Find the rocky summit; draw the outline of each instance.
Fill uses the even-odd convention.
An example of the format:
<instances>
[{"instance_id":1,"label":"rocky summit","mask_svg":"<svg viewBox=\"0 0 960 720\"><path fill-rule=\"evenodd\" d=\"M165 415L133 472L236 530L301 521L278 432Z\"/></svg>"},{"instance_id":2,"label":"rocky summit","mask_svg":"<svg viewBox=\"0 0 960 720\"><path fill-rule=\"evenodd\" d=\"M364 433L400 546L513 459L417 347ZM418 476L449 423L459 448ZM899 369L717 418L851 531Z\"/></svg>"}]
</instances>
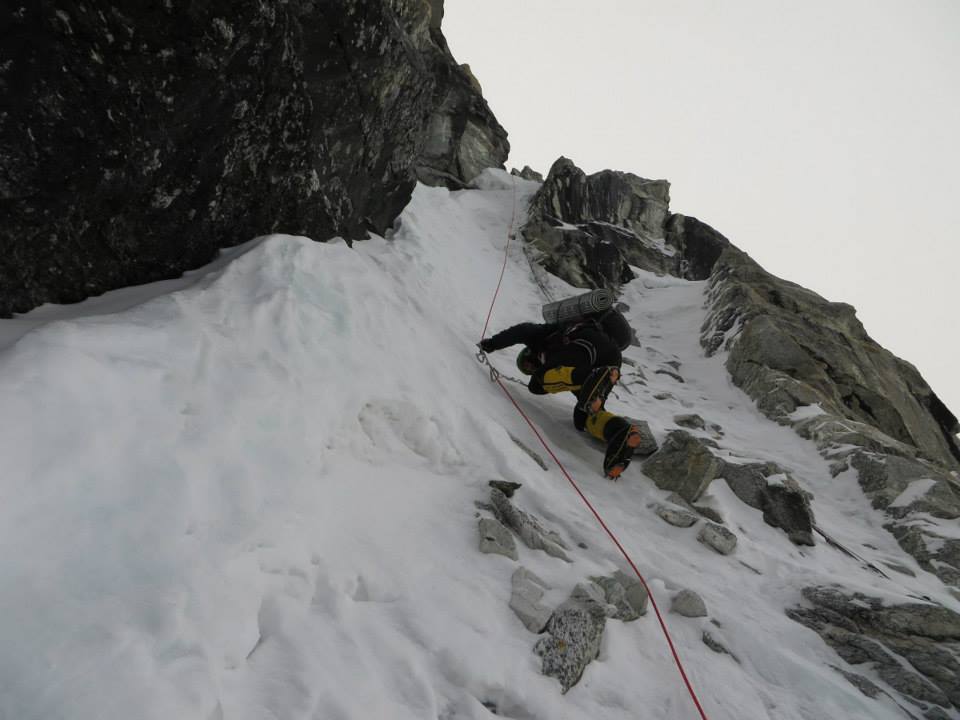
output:
<instances>
[{"instance_id":1,"label":"rocky summit","mask_svg":"<svg viewBox=\"0 0 960 720\"><path fill-rule=\"evenodd\" d=\"M211 260L218 250L273 231L304 235L320 240L341 236L350 241L386 231L409 200L415 181L461 188L484 168L501 166L508 153L506 134L489 110L469 69L456 64L441 33L442 0L377 0L258 2L157 3L127 6L80 0L62 4L6 4L0 11L0 90L5 100L0 125L0 318L48 302L73 302L121 286L174 277Z\"/></svg>"}]
</instances>

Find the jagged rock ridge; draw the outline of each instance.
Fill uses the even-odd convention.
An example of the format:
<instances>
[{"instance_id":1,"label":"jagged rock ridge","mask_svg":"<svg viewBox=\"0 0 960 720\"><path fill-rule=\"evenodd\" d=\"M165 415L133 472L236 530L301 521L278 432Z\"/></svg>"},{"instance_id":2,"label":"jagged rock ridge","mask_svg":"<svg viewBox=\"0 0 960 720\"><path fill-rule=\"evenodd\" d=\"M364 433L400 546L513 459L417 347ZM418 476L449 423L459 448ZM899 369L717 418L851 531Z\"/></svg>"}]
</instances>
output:
<instances>
[{"instance_id":1,"label":"jagged rock ridge","mask_svg":"<svg viewBox=\"0 0 960 720\"><path fill-rule=\"evenodd\" d=\"M440 30L442 0L352 0L340 3L292 2L276 4L246 1L180 5L172 2L125 8L84 1L62 5L9 5L0 12L0 89L6 101L0 120L0 318L48 302L73 302L112 288L175 276L210 260L218 249L270 232L300 233L322 241L338 234L350 240L388 229L409 199L415 180L460 187L484 167L501 165L507 154L506 133L491 114L470 72L454 62Z\"/></svg>"}]
</instances>

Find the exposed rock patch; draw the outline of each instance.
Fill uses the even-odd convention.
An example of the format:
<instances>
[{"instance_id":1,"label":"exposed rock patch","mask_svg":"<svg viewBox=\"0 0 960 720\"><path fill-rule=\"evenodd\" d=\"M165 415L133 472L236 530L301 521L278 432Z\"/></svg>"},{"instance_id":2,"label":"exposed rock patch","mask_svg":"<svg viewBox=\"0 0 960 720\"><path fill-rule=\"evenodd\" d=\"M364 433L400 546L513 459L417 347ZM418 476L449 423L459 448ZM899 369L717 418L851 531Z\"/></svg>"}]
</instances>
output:
<instances>
[{"instance_id":1,"label":"exposed rock patch","mask_svg":"<svg viewBox=\"0 0 960 720\"><path fill-rule=\"evenodd\" d=\"M894 605L884 604L881 600L857 593L848 595L835 588L809 587L803 590L803 597L812 607L800 607L787 611L788 616L814 630L850 665L869 665L882 680L911 702L929 710L926 703L950 709L960 706L960 615L942 606L917 603Z\"/></svg>"}]
</instances>

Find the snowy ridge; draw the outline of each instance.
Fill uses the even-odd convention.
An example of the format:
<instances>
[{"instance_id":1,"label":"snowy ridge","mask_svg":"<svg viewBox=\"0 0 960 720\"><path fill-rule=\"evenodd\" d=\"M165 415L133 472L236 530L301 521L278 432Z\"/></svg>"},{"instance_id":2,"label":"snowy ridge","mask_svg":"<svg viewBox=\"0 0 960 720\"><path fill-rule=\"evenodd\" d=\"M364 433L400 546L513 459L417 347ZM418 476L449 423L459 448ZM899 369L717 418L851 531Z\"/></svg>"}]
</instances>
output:
<instances>
[{"instance_id":1,"label":"snowy ridge","mask_svg":"<svg viewBox=\"0 0 960 720\"><path fill-rule=\"evenodd\" d=\"M102 717L345 720L349 718L693 718L695 713L654 619L608 622L600 656L568 694L541 672L530 634L508 608L513 560L477 552L477 502L487 500L491 478L521 482L515 502L569 540L571 564L521 546L520 561L551 585L544 602L556 606L586 577L625 568L618 553L556 470L545 472L509 438L511 434L537 449L527 427L473 357L501 263L515 197L521 209L538 185L488 170L479 190L453 192L419 185L393 236L347 246L286 236L266 237L191 284L115 314L60 320L35 329L0 354L0 545L0 719L23 720ZM633 465L618 484L600 477L601 448L571 426L572 397L533 397L516 388L519 400L637 562L664 610L679 589L692 588L704 598L710 618L666 617L685 664L711 720L901 719L904 713L888 698L868 699L828 666L843 663L814 633L787 618L783 609L800 603L800 588L837 580L876 596L903 599L909 591L897 580L883 579L825 544L801 550L716 480L705 498L740 538L735 554L721 557L696 541L696 530L667 526L648 506L666 496ZM648 421L659 439L673 426L673 414L692 411L723 427L719 453L731 459L777 461L815 494L814 509L822 528L875 563L890 559L917 572L909 590L957 607L940 583L900 550L853 480L833 477L812 444L764 418L728 380L721 356L705 358L698 343L704 284L639 272L623 294L642 345L625 353L646 380L628 372L608 407ZM513 246L491 329L538 318L542 296L521 247ZM701 641L705 629L735 656L716 654ZM514 374L511 353L490 356L503 371ZM655 371L675 360L685 383ZM559 298L574 290L550 277L548 291Z\"/></svg>"}]
</instances>

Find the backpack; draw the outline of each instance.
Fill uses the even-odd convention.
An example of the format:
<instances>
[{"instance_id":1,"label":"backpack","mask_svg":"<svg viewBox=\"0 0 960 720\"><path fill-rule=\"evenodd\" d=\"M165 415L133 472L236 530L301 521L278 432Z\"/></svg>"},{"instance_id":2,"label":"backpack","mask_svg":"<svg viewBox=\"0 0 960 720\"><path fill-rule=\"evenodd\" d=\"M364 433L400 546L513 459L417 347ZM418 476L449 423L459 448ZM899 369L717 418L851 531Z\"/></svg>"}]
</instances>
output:
<instances>
[{"instance_id":1,"label":"backpack","mask_svg":"<svg viewBox=\"0 0 960 720\"><path fill-rule=\"evenodd\" d=\"M545 304L542 309L544 320L549 324L558 325L558 330L547 339L545 345L567 344L572 334L585 327L595 327L613 340L621 351L628 347L633 338L633 331L625 317L613 306L614 296L609 290L598 289L580 295Z\"/></svg>"}]
</instances>

